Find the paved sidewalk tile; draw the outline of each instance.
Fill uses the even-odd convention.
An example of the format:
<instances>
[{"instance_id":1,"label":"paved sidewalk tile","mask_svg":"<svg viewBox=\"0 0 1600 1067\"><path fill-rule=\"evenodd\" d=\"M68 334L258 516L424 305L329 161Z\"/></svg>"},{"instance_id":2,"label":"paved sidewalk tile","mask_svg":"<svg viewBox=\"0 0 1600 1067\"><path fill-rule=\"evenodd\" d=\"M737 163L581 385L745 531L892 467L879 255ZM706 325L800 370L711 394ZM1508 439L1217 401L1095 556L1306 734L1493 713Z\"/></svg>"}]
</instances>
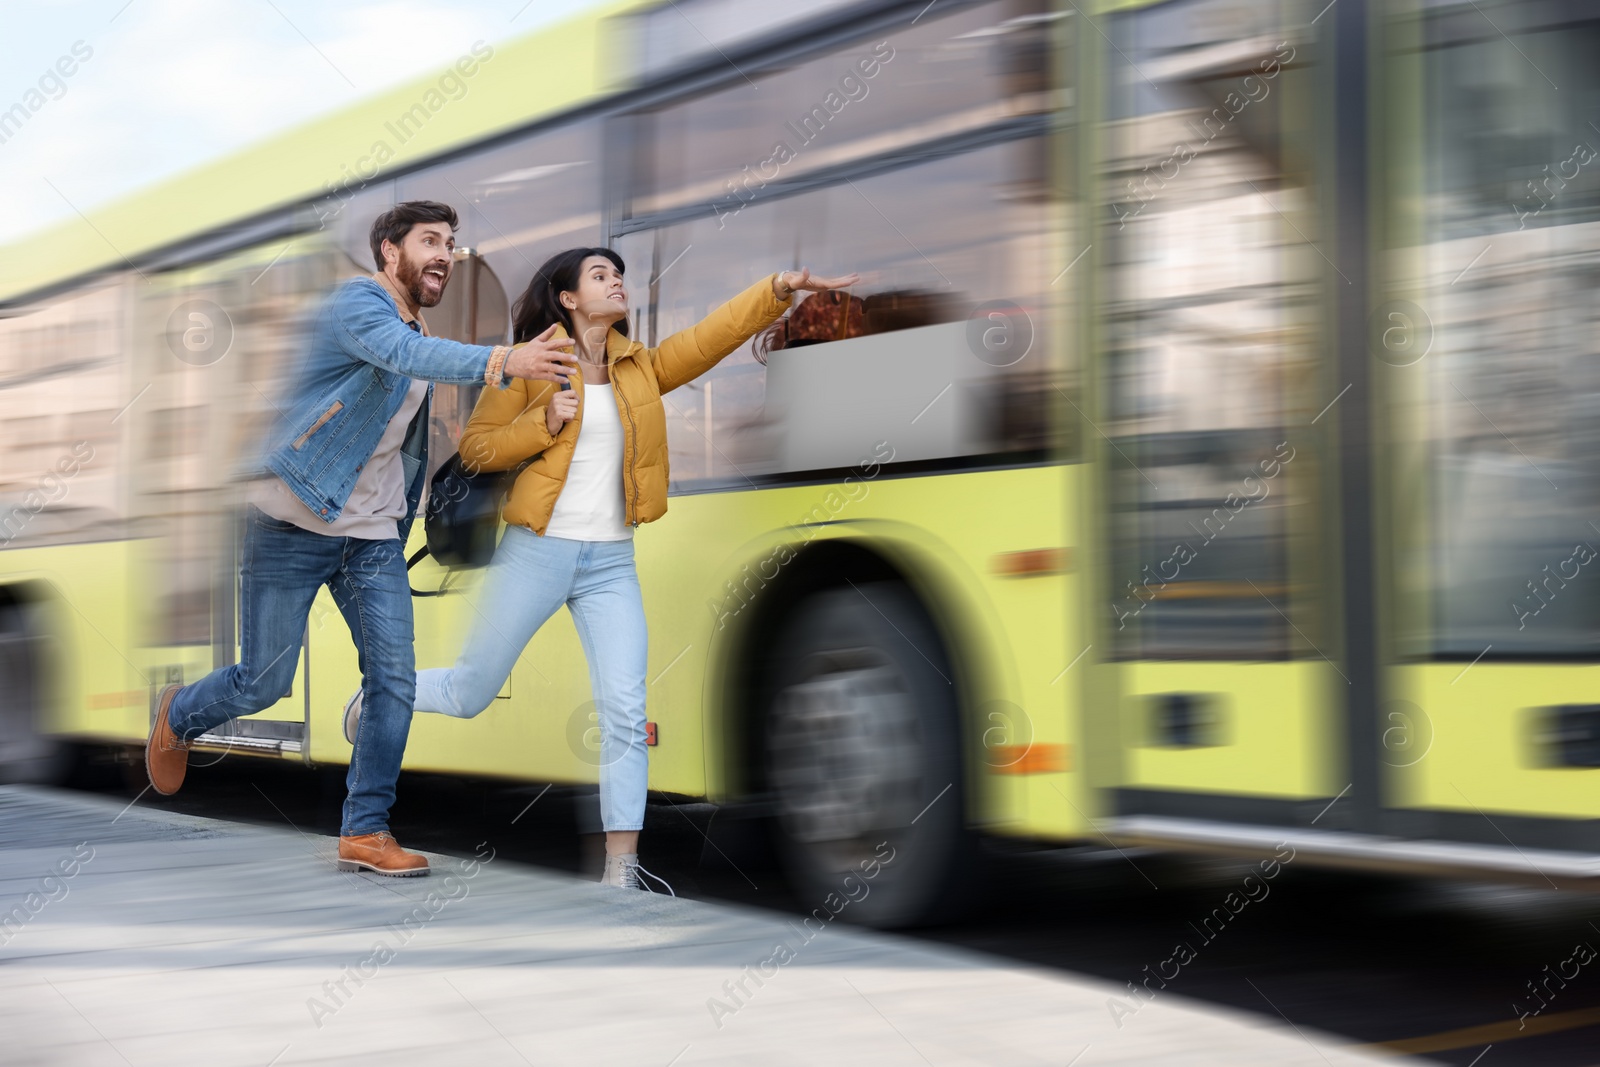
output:
<instances>
[{"instance_id":1,"label":"paved sidewalk tile","mask_svg":"<svg viewBox=\"0 0 1600 1067\"><path fill-rule=\"evenodd\" d=\"M335 872L335 841L285 830L222 823L48 790L0 788L0 923L0 1016L0 1061L8 1065L271 1067L335 1063L562 1064L691 1067L715 1064L1038 1065L1190 1064L1332 1067L1383 1062L1331 1038L1163 994L1117 1025L1106 1003L1128 991L1108 983L840 925L807 936L795 919L748 908L609 891L567 876L495 860L489 844L478 861L436 856L430 878L397 880ZM792 956L779 966L769 964L781 943Z\"/></svg>"}]
</instances>

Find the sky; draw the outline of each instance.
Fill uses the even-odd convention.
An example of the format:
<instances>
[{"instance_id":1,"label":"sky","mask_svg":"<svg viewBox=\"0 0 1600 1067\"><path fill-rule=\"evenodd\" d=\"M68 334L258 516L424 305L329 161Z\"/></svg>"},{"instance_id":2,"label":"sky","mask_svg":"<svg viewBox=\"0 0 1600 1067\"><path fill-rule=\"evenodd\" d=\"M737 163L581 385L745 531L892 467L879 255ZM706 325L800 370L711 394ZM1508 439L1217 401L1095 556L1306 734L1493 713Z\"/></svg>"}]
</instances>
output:
<instances>
[{"instance_id":1,"label":"sky","mask_svg":"<svg viewBox=\"0 0 1600 1067\"><path fill-rule=\"evenodd\" d=\"M401 82L442 69L480 40L492 43L518 37L595 4L595 0L86 0L0 0L0 119L15 104L43 101L17 129L0 124L0 246L13 241L329 112L343 108Z\"/></svg>"}]
</instances>

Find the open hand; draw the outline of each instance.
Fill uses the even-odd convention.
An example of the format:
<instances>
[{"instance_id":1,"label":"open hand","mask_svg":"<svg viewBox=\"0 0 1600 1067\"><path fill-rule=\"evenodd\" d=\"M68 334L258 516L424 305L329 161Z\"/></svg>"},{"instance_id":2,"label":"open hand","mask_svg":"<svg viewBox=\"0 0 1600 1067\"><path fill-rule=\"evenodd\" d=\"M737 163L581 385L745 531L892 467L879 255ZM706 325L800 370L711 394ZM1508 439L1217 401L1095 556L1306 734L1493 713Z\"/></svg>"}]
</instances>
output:
<instances>
[{"instance_id":1,"label":"open hand","mask_svg":"<svg viewBox=\"0 0 1600 1067\"><path fill-rule=\"evenodd\" d=\"M859 274L854 273L836 278L813 277L807 268L799 271L784 271L775 276L773 284L775 295L780 299L788 299L796 291L812 291L816 292L846 288L855 285L859 280Z\"/></svg>"},{"instance_id":2,"label":"open hand","mask_svg":"<svg viewBox=\"0 0 1600 1067\"><path fill-rule=\"evenodd\" d=\"M514 347L507 357L503 372L507 377L549 381L562 383L576 371L576 361L571 352L574 342L568 337L552 338L557 326L553 325L533 339Z\"/></svg>"},{"instance_id":3,"label":"open hand","mask_svg":"<svg viewBox=\"0 0 1600 1067\"><path fill-rule=\"evenodd\" d=\"M576 416L578 405L578 394L572 390L563 390L552 393L547 406L547 428L552 436L557 435L565 424Z\"/></svg>"}]
</instances>

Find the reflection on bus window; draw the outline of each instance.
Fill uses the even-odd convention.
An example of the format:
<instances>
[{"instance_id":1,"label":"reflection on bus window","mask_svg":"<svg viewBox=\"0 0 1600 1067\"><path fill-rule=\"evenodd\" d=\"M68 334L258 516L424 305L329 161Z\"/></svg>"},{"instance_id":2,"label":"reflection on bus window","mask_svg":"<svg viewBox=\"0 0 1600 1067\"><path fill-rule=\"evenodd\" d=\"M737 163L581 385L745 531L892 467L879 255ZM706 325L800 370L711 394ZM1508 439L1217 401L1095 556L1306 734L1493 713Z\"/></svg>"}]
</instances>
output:
<instances>
[{"instance_id":1,"label":"reflection on bus window","mask_svg":"<svg viewBox=\"0 0 1600 1067\"><path fill-rule=\"evenodd\" d=\"M1391 248L1387 259L1390 283L1411 293L1431 350L1385 361L1384 378L1401 401L1399 431L1427 446L1430 493L1401 492L1410 509L1402 520L1412 547L1399 564L1415 605L1406 651L1455 657L1594 654L1600 650L1600 565L1592 561L1600 539L1600 304L1595 298L1600 230L1600 18L1576 23L1552 10L1482 4L1511 37L1476 32L1454 4L1430 8L1425 23L1429 47L1422 62L1424 151L1420 244Z\"/></svg>"},{"instance_id":2,"label":"reflection on bus window","mask_svg":"<svg viewBox=\"0 0 1600 1067\"><path fill-rule=\"evenodd\" d=\"M150 640L161 646L204 645L229 635L227 582L235 581L232 556L241 479L256 449L280 416L279 403L302 352L310 315L337 281L361 270L334 247L329 234L272 242L200 267L160 274L133 284L133 347L126 422L134 442L132 461L117 473L132 492L141 529L150 538Z\"/></svg>"},{"instance_id":3,"label":"reflection on bus window","mask_svg":"<svg viewBox=\"0 0 1600 1067\"><path fill-rule=\"evenodd\" d=\"M126 371L122 349L124 289L112 283L35 307L25 308L0 321L0 525L0 545L7 546L117 537L127 513L123 482L116 474L123 429L118 420Z\"/></svg>"},{"instance_id":4,"label":"reflection on bus window","mask_svg":"<svg viewBox=\"0 0 1600 1067\"><path fill-rule=\"evenodd\" d=\"M396 181L398 201L428 199L452 205L461 221L455 235L458 248L471 248L485 259L514 302L539 266L548 256L570 247L602 245L601 220L600 122L588 121L465 156Z\"/></svg>"},{"instance_id":5,"label":"reflection on bus window","mask_svg":"<svg viewBox=\"0 0 1600 1067\"><path fill-rule=\"evenodd\" d=\"M632 236L623 245L634 287L655 276L650 294L649 337L656 341L692 324L767 271L805 266L823 274L858 271L862 281L848 297L810 296L780 323L693 384L666 397L672 475L677 488L704 482L744 486L757 474L851 468L886 441L897 461L938 460L1052 449L1049 394L1065 380L1052 366L1050 320L1064 294L1050 287L1059 253L1052 230L1038 222L1045 205L1017 200L1015 192L1040 153L1026 141L1008 143L749 207L723 229L713 217ZM994 331L1013 330L1014 353L975 345L972 317L988 301L1007 309Z\"/></svg>"},{"instance_id":6,"label":"reflection on bus window","mask_svg":"<svg viewBox=\"0 0 1600 1067\"><path fill-rule=\"evenodd\" d=\"M725 220L767 182L799 179L860 159L889 156L908 147L991 129L1012 119L1070 105L1070 96L1055 93L1050 38L1061 15L1044 0L1003 0L943 17L937 8L918 24L887 37L863 40L821 58L763 77L758 84L741 82L728 89L646 115L640 129L645 142L636 157L634 217L695 205L712 205Z\"/></svg>"},{"instance_id":7,"label":"reflection on bus window","mask_svg":"<svg viewBox=\"0 0 1600 1067\"><path fill-rule=\"evenodd\" d=\"M1306 21L1316 13L1288 5L1243 5L1212 0L1179 0L1112 17L1112 39L1103 232L1108 245L1108 326L1114 519L1113 630L1121 655L1137 658L1271 658L1305 650L1306 639L1289 621L1310 599L1307 585L1293 582L1292 535L1311 526L1308 462L1295 463L1294 424L1310 422L1320 286L1329 267L1320 250L1309 160L1295 156L1310 123Z\"/></svg>"}]
</instances>

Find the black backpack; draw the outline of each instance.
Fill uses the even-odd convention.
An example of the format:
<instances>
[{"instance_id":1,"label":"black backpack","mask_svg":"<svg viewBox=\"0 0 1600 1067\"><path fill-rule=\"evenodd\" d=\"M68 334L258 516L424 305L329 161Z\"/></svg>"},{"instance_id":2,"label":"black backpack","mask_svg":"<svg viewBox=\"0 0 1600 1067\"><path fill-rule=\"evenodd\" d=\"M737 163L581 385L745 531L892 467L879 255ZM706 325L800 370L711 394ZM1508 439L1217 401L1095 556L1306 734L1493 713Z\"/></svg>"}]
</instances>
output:
<instances>
[{"instance_id":1,"label":"black backpack","mask_svg":"<svg viewBox=\"0 0 1600 1067\"><path fill-rule=\"evenodd\" d=\"M526 466L526 462L511 470L491 472L474 472L457 452L439 467L431 480L425 519L426 544L407 560L408 570L429 554L442 565L453 570L483 567L489 563L495 550L501 510L511 486ZM436 596L438 592L413 591L413 596Z\"/></svg>"}]
</instances>

